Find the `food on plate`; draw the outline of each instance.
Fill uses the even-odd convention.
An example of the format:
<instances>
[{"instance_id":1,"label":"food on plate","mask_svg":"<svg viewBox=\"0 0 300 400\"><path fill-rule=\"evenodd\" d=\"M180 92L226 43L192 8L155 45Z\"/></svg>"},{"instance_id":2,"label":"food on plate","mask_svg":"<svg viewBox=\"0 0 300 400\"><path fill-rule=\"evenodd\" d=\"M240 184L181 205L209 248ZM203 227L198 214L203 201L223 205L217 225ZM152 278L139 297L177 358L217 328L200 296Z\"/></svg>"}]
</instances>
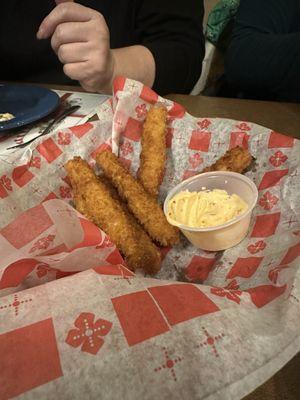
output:
<instances>
[{"instance_id":1,"label":"food on plate","mask_svg":"<svg viewBox=\"0 0 300 400\"><path fill-rule=\"evenodd\" d=\"M157 197L164 171L166 156L166 127L167 111L165 107L162 106L158 107L151 107L144 122L141 140L141 144L140 167L138 175L139 180L147 192L152 196Z\"/></svg>"},{"instance_id":2,"label":"food on plate","mask_svg":"<svg viewBox=\"0 0 300 400\"><path fill-rule=\"evenodd\" d=\"M0 113L0 122L3 122L8 121L16 117L13 114L9 113Z\"/></svg>"},{"instance_id":3,"label":"food on plate","mask_svg":"<svg viewBox=\"0 0 300 400\"><path fill-rule=\"evenodd\" d=\"M209 167L205 168L202 172L221 171L227 171L241 173L247 168L249 167L252 161L252 157L249 151L238 146L229 150L219 159L215 163Z\"/></svg>"},{"instance_id":4,"label":"food on plate","mask_svg":"<svg viewBox=\"0 0 300 400\"><path fill-rule=\"evenodd\" d=\"M134 269L142 268L148 273L156 273L160 269L161 259L160 253L158 249L152 242L150 238L129 212L124 204L119 200L116 192L109 185L106 179L97 176L86 162L79 157L75 157L73 160L69 160L65 166L69 178L74 192L74 198L75 208L107 233L111 239L122 253L129 268Z\"/></svg>"},{"instance_id":5,"label":"food on plate","mask_svg":"<svg viewBox=\"0 0 300 400\"><path fill-rule=\"evenodd\" d=\"M221 225L235 218L245 212L248 208L247 203L235 194L230 195L225 190L217 189L205 190L197 192L192 192L185 190L178 193L169 201L168 210L168 217L176 221L189 227L206 228Z\"/></svg>"},{"instance_id":6,"label":"food on plate","mask_svg":"<svg viewBox=\"0 0 300 400\"><path fill-rule=\"evenodd\" d=\"M107 150L105 150L97 155L96 160L98 164L102 169L104 174L108 177L117 190L122 199L125 200L129 209L153 240L154 240L163 246L171 246L175 244L179 241L179 234L178 229L170 225L167 221L162 209L156 201L130 173L120 162L118 158L114 154Z\"/></svg>"}]
</instances>

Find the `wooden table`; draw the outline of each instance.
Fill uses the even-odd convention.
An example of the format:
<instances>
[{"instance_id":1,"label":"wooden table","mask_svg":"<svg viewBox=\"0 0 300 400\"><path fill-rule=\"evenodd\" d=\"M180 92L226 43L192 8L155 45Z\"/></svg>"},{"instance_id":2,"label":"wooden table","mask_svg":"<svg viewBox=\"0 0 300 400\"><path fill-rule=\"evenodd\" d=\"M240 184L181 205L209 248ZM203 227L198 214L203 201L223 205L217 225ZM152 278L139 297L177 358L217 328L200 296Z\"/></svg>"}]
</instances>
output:
<instances>
[{"instance_id":1,"label":"wooden table","mask_svg":"<svg viewBox=\"0 0 300 400\"><path fill-rule=\"evenodd\" d=\"M296 137L300 139L300 104L290 103L283 103L259 101L197 96L179 95L173 94L166 97L175 101L183 105L190 114L199 117L214 117L227 118L253 122L285 134ZM249 395L244 398L244 400L300 400L300 352L283 368L264 384ZM40 85L49 88L71 91L85 91L81 88L76 86Z\"/></svg>"},{"instance_id":2,"label":"wooden table","mask_svg":"<svg viewBox=\"0 0 300 400\"><path fill-rule=\"evenodd\" d=\"M285 134L300 138L300 104L292 103L285 103L261 101L223 98L200 96L174 95L169 95L167 97L183 105L190 114L199 117L213 117L228 118L253 122Z\"/></svg>"}]
</instances>

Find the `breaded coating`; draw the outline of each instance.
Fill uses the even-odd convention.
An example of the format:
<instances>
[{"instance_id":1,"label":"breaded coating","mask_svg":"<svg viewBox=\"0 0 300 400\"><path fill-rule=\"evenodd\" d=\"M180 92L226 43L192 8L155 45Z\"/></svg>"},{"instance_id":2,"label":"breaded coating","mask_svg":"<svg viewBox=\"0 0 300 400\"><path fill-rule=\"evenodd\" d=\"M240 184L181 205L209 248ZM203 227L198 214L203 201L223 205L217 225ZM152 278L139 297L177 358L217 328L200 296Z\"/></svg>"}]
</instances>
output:
<instances>
[{"instance_id":1,"label":"breaded coating","mask_svg":"<svg viewBox=\"0 0 300 400\"><path fill-rule=\"evenodd\" d=\"M138 175L139 180L147 192L154 197L157 197L164 172L166 157L166 125L167 111L165 107L162 106L158 107L151 107L144 122L141 140L141 146L142 146L140 158L140 167Z\"/></svg>"},{"instance_id":2,"label":"breaded coating","mask_svg":"<svg viewBox=\"0 0 300 400\"><path fill-rule=\"evenodd\" d=\"M118 200L116 193L111 192L111 188L107 186L107 183L98 178L88 164L79 157L76 157L72 160L68 161L65 166L74 191L74 197L75 207L84 215L91 220L110 236L110 238L122 253L129 268L133 270L140 268L144 269L147 273L152 274L159 271L161 263L161 256L158 248L154 245L149 237L122 203Z\"/></svg>"},{"instance_id":3,"label":"breaded coating","mask_svg":"<svg viewBox=\"0 0 300 400\"><path fill-rule=\"evenodd\" d=\"M238 146L231 149L226 152L221 158L216 161L216 163L204 169L202 172L219 171L227 171L241 173L250 165L252 161L252 157L249 151Z\"/></svg>"},{"instance_id":4,"label":"breaded coating","mask_svg":"<svg viewBox=\"0 0 300 400\"><path fill-rule=\"evenodd\" d=\"M123 166L115 155L109 151L105 150L97 155L96 160L106 176L110 179L112 183L116 188L122 199L126 200L129 209L153 240L159 243L163 246L171 246L175 244L179 241L179 230L169 224L162 210L154 198L147 193L142 185L137 180L133 178L129 171Z\"/></svg>"}]
</instances>

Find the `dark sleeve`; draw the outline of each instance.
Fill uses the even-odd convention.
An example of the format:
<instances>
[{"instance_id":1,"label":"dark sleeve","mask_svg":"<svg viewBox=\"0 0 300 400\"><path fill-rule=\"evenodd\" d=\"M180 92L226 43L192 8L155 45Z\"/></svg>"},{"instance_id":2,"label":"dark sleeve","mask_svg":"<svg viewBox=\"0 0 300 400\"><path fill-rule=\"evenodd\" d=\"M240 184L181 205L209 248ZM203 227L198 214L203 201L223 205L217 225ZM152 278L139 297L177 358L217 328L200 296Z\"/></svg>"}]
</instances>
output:
<instances>
[{"instance_id":1,"label":"dark sleeve","mask_svg":"<svg viewBox=\"0 0 300 400\"><path fill-rule=\"evenodd\" d=\"M300 0L241 0L233 35L227 53L225 67L227 81L245 90L264 90L276 94L281 93L283 97L292 91L300 96Z\"/></svg>"},{"instance_id":2,"label":"dark sleeve","mask_svg":"<svg viewBox=\"0 0 300 400\"><path fill-rule=\"evenodd\" d=\"M203 0L142 0L138 11L137 22L137 28L140 32L141 44L148 48L152 53L154 57L156 66L156 73L153 89L163 95L169 93L189 93L200 76L202 67L202 61L204 57L203 12Z\"/></svg>"}]
</instances>

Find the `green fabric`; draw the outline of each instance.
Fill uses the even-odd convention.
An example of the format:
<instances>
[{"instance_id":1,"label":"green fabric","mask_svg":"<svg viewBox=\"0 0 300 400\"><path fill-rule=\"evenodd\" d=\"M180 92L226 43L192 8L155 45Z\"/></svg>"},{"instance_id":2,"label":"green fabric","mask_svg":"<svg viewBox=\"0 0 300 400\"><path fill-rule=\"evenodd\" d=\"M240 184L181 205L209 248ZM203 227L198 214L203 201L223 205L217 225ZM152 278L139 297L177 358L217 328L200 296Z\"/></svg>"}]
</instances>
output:
<instances>
[{"instance_id":1,"label":"green fabric","mask_svg":"<svg viewBox=\"0 0 300 400\"><path fill-rule=\"evenodd\" d=\"M224 37L224 32L228 33L228 26L232 27L235 16L237 12L240 0L220 0L212 10L209 15L207 24L206 33L206 38L212 43L217 46L222 38L222 34Z\"/></svg>"}]
</instances>

